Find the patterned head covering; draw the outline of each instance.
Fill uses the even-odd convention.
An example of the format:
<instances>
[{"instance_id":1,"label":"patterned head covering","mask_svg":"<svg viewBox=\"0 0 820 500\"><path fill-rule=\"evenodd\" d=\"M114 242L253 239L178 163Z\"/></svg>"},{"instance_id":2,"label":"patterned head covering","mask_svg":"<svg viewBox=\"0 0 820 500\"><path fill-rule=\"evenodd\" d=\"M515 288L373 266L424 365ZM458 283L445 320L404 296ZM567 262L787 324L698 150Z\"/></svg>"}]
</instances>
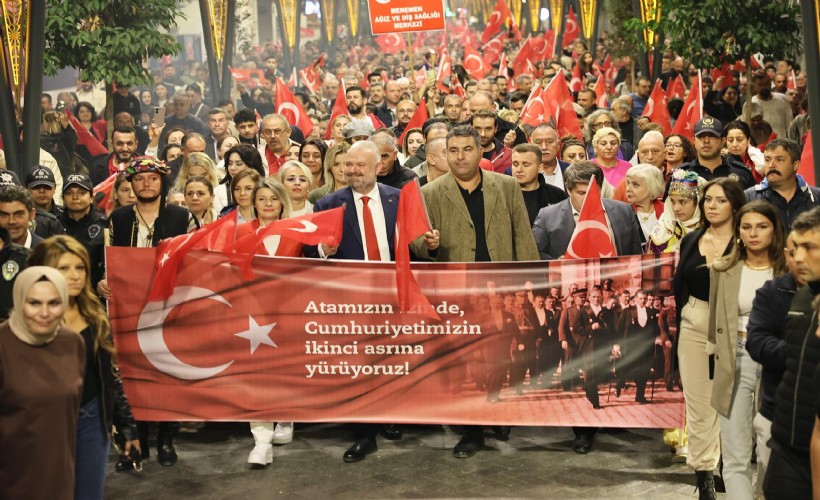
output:
<instances>
[{"instance_id":1,"label":"patterned head covering","mask_svg":"<svg viewBox=\"0 0 820 500\"><path fill-rule=\"evenodd\" d=\"M162 175L169 174L170 170L163 162L147 156L140 157L135 157L125 168L123 172L129 182L134 175L142 173L153 172Z\"/></svg>"},{"instance_id":2,"label":"patterned head covering","mask_svg":"<svg viewBox=\"0 0 820 500\"><path fill-rule=\"evenodd\" d=\"M696 172L688 171L681 169L675 169L672 174L668 195L672 195L681 196L697 200L700 194L700 188L698 181L698 176Z\"/></svg>"}]
</instances>

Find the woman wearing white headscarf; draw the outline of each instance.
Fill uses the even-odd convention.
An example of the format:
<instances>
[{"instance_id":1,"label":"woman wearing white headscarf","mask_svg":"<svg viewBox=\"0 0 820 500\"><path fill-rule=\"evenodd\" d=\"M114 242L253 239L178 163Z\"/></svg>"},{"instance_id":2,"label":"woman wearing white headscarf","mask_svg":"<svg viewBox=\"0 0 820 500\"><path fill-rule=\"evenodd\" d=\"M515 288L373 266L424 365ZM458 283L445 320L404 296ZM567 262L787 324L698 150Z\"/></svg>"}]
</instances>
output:
<instances>
[{"instance_id":1,"label":"woman wearing white headscarf","mask_svg":"<svg viewBox=\"0 0 820 500\"><path fill-rule=\"evenodd\" d=\"M700 177L695 173L676 168L672 175L667 198L664 204L664 210L649 236L646 253L656 254L665 253L672 253L677 250L683 237L690 232L698 228L700 224L701 212L698 206L706 180Z\"/></svg>"},{"instance_id":2,"label":"woman wearing white headscarf","mask_svg":"<svg viewBox=\"0 0 820 500\"><path fill-rule=\"evenodd\" d=\"M0 451L0 498L30 498L71 499L74 494L76 429L86 363L84 342L79 334L61 326L68 301L67 285L60 272L50 267L34 266L19 273L13 288L14 307L7 322L0 324Z\"/></svg>"}]
</instances>

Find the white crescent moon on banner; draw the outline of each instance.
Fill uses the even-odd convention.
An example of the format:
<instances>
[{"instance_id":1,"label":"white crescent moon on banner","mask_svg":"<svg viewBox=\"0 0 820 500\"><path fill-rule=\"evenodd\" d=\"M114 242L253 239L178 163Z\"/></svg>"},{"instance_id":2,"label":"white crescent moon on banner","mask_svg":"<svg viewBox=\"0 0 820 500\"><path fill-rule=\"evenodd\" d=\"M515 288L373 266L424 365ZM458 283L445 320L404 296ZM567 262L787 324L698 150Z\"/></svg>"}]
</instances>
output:
<instances>
[{"instance_id":1,"label":"white crescent moon on banner","mask_svg":"<svg viewBox=\"0 0 820 500\"><path fill-rule=\"evenodd\" d=\"M233 364L233 360L222 365L211 367L198 367L184 363L170 351L163 337L164 322L177 305L187 302L202 299L210 299L231 307L230 303L221 296L205 288L189 286L175 287L173 294L165 301L153 301L146 304L139 317L137 337L140 348L145 356L152 365L162 372L177 378L185 380L200 380L212 377L220 373Z\"/></svg>"}]
</instances>

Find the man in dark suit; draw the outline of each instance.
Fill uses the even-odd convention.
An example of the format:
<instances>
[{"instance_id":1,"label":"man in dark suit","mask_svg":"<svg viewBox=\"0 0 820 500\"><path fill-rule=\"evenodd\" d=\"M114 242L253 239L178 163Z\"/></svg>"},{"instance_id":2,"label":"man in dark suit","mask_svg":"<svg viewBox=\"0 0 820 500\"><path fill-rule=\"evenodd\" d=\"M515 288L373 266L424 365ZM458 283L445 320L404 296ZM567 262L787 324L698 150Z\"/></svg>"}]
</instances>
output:
<instances>
[{"instance_id":1,"label":"man in dark suit","mask_svg":"<svg viewBox=\"0 0 820 500\"><path fill-rule=\"evenodd\" d=\"M573 292L570 300L561 313L558 330L559 339L563 353L563 359L561 373L561 383L564 391L571 391L577 378L580 361L580 339L586 338L586 325L583 320L581 310L585 299L586 289L578 289Z\"/></svg>"},{"instance_id":2,"label":"man in dark suit","mask_svg":"<svg viewBox=\"0 0 820 500\"><path fill-rule=\"evenodd\" d=\"M604 177L601 168L589 161L581 161L572 164L564 173L565 183L569 198L556 204L548 206L540 210L533 225L533 232L542 260L551 260L559 258L565 254L575 228L590 181L594 177L599 189L602 185ZM633 210L628 204L608 199L602 199L603 204L614 239L617 255L636 255L641 253L641 231Z\"/></svg>"},{"instance_id":3,"label":"man in dark suit","mask_svg":"<svg viewBox=\"0 0 820 500\"><path fill-rule=\"evenodd\" d=\"M621 316L618 331L622 354L621 367L622 374L619 378L618 385L622 389L627 378L634 379L636 386L636 394L635 401L644 404L648 403L645 397L646 382L649 378L652 361L652 357L656 338L660 338L660 324L659 311L647 305L647 293L641 289L635 296L635 305L626 310Z\"/></svg>"},{"instance_id":4,"label":"man in dark suit","mask_svg":"<svg viewBox=\"0 0 820 500\"><path fill-rule=\"evenodd\" d=\"M341 259L390 261L395 259L394 238L400 190L376 182L378 170L381 163L381 151L375 143L367 140L355 143L348 152L343 168L349 186L319 199L314 207L314 213L345 205L343 235L338 246L332 247L324 244L317 248L306 248L306 255ZM401 438L401 432L393 427L370 424L361 424L354 427L355 443L344 453L343 460L349 463L361 461L369 454L377 450L376 435L380 429L387 439L396 440Z\"/></svg>"}]
</instances>

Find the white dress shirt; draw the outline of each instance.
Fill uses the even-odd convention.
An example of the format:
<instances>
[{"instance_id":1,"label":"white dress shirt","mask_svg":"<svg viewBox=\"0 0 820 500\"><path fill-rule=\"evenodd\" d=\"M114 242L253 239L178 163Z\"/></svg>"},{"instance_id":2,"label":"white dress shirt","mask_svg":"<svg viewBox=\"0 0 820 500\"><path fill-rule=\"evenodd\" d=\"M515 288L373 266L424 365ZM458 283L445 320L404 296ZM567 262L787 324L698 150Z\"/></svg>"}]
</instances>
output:
<instances>
[{"instance_id":1,"label":"white dress shirt","mask_svg":"<svg viewBox=\"0 0 820 500\"><path fill-rule=\"evenodd\" d=\"M380 193L377 184L370 192L365 195L369 197L368 208L371 212L377 238L381 261L390 261L390 253L384 212L380 198ZM354 202L356 209L359 227L362 237L362 242L364 253L367 256L367 249L363 215L364 205L362 199L364 195L353 190ZM368 256L367 260L375 260Z\"/></svg>"}]
</instances>

